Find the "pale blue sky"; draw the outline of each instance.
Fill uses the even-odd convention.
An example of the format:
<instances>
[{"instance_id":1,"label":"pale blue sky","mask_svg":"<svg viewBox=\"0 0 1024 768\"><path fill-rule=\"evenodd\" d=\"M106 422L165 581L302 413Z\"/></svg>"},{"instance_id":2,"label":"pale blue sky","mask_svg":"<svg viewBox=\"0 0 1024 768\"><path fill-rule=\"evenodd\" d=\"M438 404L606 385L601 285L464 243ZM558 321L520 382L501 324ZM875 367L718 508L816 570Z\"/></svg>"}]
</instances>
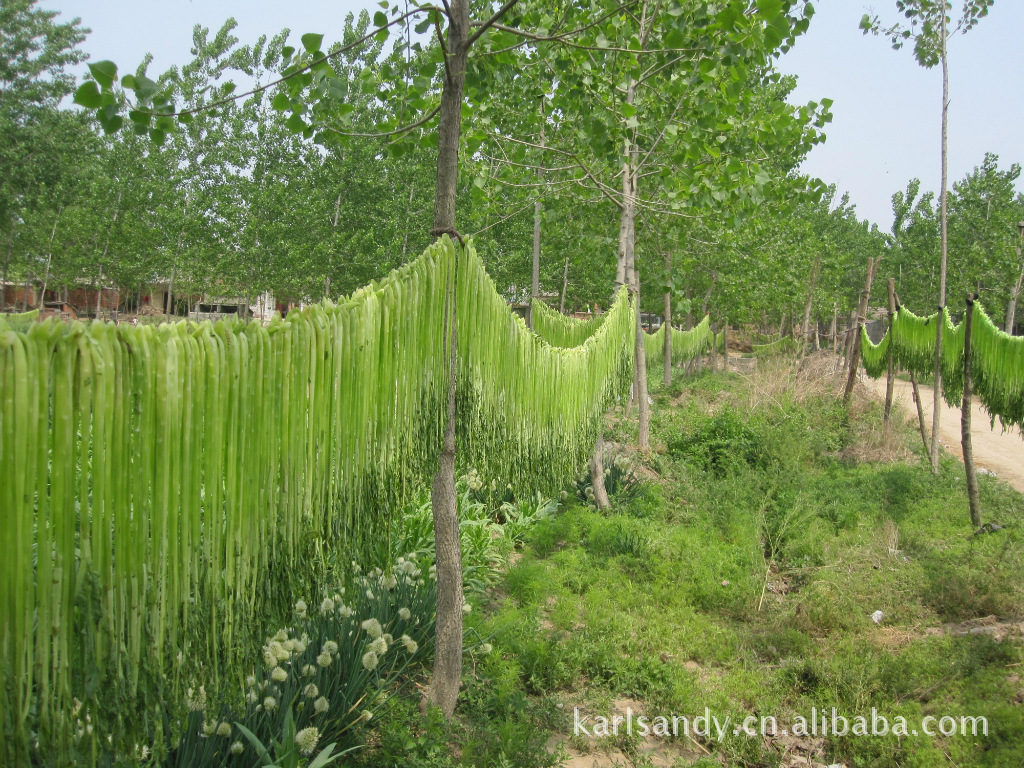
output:
<instances>
[{"instance_id":1,"label":"pale blue sky","mask_svg":"<svg viewBox=\"0 0 1024 768\"><path fill-rule=\"evenodd\" d=\"M890 197L914 176L921 178L926 189L939 189L941 71L920 69L910 50L892 51L884 38L863 36L857 26L863 13L874 10L888 23L896 19L894 0L819 0L810 30L782 60L779 68L800 78L794 101L833 99L834 122L827 129L828 141L813 151L803 170L850 193L859 215L887 230L892 224ZM188 60L192 28L197 22L216 30L229 16L238 19L237 35L245 43L290 27L296 40L304 32L321 32L330 40L340 35L346 12L377 8L376 3L344 0L42 0L42 5L79 18L93 31L83 46L96 59L113 59L124 69L134 69L147 51L155 54L154 73ZM1024 160L1024 0L997 0L988 17L967 35L950 42L950 184L981 163L987 150L999 155L1002 168Z\"/></svg>"}]
</instances>

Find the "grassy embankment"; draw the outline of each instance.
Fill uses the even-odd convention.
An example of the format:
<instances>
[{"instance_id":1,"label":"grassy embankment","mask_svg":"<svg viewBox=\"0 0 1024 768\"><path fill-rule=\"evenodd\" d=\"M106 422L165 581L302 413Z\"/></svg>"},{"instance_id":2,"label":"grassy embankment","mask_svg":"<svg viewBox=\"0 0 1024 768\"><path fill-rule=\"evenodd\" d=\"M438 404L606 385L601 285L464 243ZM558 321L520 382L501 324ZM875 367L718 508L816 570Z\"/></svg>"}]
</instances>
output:
<instances>
[{"instance_id":1,"label":"grassy embankment","mask_svg":"<svg viewBox=\"0 0 1024 768\"><path fill-rule=\"evenodd\" d=\"M620 479L612 513L602 514L578 500L530 529L484 611L474 611L467 623L495 645L493 654L473 658L455 728L418 723L413 699L395 697L362 761L400 766L487 765L550 766L566 755L578 764L789 766L795 758L854 766L1018 766L1024 751L1024 655L1020 642L1024 563L1020 540L1024 497L992 477L980 477L985 517L1006 527L993 534L972 537L961 465L945 456L937 478L920 459L920 440L906 424L883 430L880 403L858 398L848 417L824 363L795 381L791 368L779 363L752 377L707 373L679 380L654 395L653 454L635 462L634 480ZM787 731L813 707L853 718L875 710L892 724L901 715L914 730L925 716L986 716L989 736L748 737L731 731L745 716L773 716ZM607 737L572 735L574 707L593 718L625 713L627 705L636 716L713 714L732 718L724 740L703 737L641 738L638 730ZM618 444L631 445L636 423L620 415L609 428Z\"/></svg>"}]
</instances>

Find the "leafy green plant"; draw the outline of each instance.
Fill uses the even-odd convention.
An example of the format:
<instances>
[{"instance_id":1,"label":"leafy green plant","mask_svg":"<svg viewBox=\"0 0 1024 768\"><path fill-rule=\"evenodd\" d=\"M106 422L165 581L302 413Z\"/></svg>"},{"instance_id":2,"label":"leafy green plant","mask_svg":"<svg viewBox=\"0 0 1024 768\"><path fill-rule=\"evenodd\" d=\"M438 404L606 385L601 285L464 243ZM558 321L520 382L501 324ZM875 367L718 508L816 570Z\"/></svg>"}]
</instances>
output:
<instances>
[{"instance_id":1,"label":"leafy green plant","mask_svg":"<svg viewBox=\"0 0 1024 768\"><path fill-rule=\"evenodd\" d=\"M334 753L335 744L329 744L313 758L312 754L320 741L319 731L314 727L309 727L298 732L289 706L286 716L281 738L273 741L270 747L265 746L256 735L241 723L234 724L252 745L260 761L259 765L265 768L323 768L356 749L356 747L340 752Z\"/></svg>"}]
</instances>

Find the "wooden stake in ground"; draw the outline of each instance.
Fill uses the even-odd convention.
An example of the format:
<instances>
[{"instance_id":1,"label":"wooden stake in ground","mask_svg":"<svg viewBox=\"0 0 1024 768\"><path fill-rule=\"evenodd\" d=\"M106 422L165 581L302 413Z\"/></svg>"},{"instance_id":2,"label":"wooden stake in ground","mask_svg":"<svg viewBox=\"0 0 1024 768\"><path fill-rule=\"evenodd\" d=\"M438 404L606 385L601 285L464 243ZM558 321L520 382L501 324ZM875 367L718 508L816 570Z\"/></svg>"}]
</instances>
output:
<instances>
[{"instance_id":1,"label":"wooden stake in ground","mask_svg":"<svg viewBox=\"0 0 1024 768\"><path fill-rule=\"evenodd\" d=\"M974 461L971 431L972 413L972 393L971 370L972 342L971 336L974 301L977 297L968 294L965 318L965 333L963 369L964 377L961 416L961 438L971 520L974 527L979 528L982 524L982 519L976 471Z\"/></svg>"},{"instance_id":2,"label":"wooden stake in ground","mask_svg":"<svg viewBox=\"0 0 1024 768\"><path fill-rule=\"evenodd\" d=\"M892 329L896 310L895 287L895 278L889 278L887 282L888 294L888 318L889 324L888 331L889 335L887 383L884 416L884 423L888 425L890 418L893 398L895 374L894 353L894 346L892 340Z\"/></svg>"},{"instance_id":3,"label":"wooden stake in ground","mask_svg":"<svg viewBox=\"0 0 1024 768\"><path fill-rule=\"evenodd\" d=\"M923 442L925 455L929 456L930 446L929 441L927 437L923 412L919 388L917 383L915 374L911 371L910 376L912 386L914 402L915 402L918 416L919 431Z\"/></svg>"},{"instance_id":4,"label":"wooden stake in ground","mask_svg":"<svg viewBox=\"0 0 1024 768\"><path fill-rule=\"evenodd\" d=\"M867 275L864 289L861 296L856 323L853 330L853 338L849 363L849 373L844 395L844 402L848 404L850 400L858 372L861 349L861 337L860 330L865 321L874 273L874 257L868 257Z\"/></svg>"}]
</instances>

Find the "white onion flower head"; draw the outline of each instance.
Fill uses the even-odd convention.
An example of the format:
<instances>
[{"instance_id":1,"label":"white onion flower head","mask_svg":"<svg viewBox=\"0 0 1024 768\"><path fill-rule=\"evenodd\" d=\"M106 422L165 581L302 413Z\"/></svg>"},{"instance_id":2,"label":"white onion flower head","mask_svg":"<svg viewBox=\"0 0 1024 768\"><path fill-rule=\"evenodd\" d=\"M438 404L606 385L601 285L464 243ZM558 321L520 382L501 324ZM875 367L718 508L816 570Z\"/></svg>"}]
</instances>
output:
<instances>
[{"instance_id":1,"label":"white onion flower head","mask_svg":"<svg viewBox=\"0 0 1024 768\"><path fill-rule=\"evenodd\" d=\"M377 654L372 650L368 650L362 657L362 663L365 669L372 671L378 666L379 660Z\"/></svg>"},{"instance_id":2,"label":"white onion flower head","mask_svg":"<svg viewBox=\"0 0 1024 768\"><path fill-rule=\"evenodd\" d=\"M361 628L366 631L369 636L374 639L381 637L383 633L383 629L379 621L375 618L371 618L363 621L361 624Z\"/></svg>"},{"instance_id":3,"label":"white onion flower head","mask_svg":"<svg viewBox=\"0 0 1024 768\"><path fill-rule=\"evenodd\" d=\"M200 686L197 693L193 695L193 689L189 688L187 691L187 706L190 711L201 711L205 710L206 704L206 694L204 686Z\"/></svg>"},{"instance_id":4,"label":"white onion flower head","mask_svg":"<svg viewBox=\"0 0 1024 768\"><path fill-rule=\"evenodd\" d=\"M305 652L307 643L299 639L295 639L291 641L293 645L292 649L295 654L301 654Z\"/></svg>"},{"instance_id":5,"label":"white onion flower head","mask_svg":"<svg viewBox=\"0 0 1024 768\"><path fill-rule=\"evenodd\" d=\"M463 603L462 608L462 610L463 614L467 615L471 613L472 609L471 605L468 603Z\"/></svg>"},{"instance_id":6,"label":"white onion flower head","mask_svg":"<svg viewBox=\"0 0 1024 768\"><path fill-rule=\"evenodd\" d=\"M335 604L333 600L329 597L324 598L320 606L320 612L323 614L327 614L333 612L335 609Z\"/></svg>"},{"instance_id":7,"label":"white onion flower head","mask_svg":"<svg viewBox=\"0 0 1024 768\"><path fill-rule=\"evenodd\" d=\"M411 618L411 613L410 609L406 607L399 608L398 614L401 619L408 622Z\"/></svg>"},{"instance_id":8,"label":"white onion flower head","mask_svg":"<svg viewBox=\"0 0 1024 768\"><path fill-rule=\"evenodd\" d=\"M386 640L382 637L372 640L372 642L369 646L369 650L377 656L382 656L387 652L388 644Z\"/></svg>"},{"instance_id":9,"label":"white onion flower head","mask_svg":"<svg viewBox=\"0 0 1024 768\"><path fill-rule=\"evenodd\" d=\"M338 643L332 640L324 642L322 649L323 652L327 652L333 656L338 654Z\"/></svg>"},{"instance_id":10,"label":"white onion flower head","mask_svg":"<svg viewBox=\"0 0 1024 768\"><path fill-rule=\"evenodd\" d=\"M308 756L313 752L320 739L320 734L317 728L311 726L303 729L296 734L295 738L295 742L300 752L304 755Z\"/></svg>"},{"instance_id":11,"label":"white onion flower head","mask_svg":"<svg viewBox=\"0 0 1024 768\"><path fill-rule=\"evenodd\" d=\"M371 589L367 589L365 593L367 598L372 600L375 596Z\"/></svg>"},{"instance_id":12,"label":"white onion flower head","mask_svg":"<svg viewBox=\"0 0 1024 768\"><path fill-rule=\"evenodd\" d=\"M346 605L341 605L338 611L340 618L345 619L349 618L355 614L354 610Z\"/></svg>"},{"instance_id":13,"label":"white onion flower head","mask_svg":"<svg viewBox=\"0 0 1024 768\"><path fill-rule=\"evenodd\" d=\"M203 735L208 736L212 736L216 732L218 725L216 719L211 721L204 721L202 729Z\"/></svg>"},{"instance_id":14,"label":"white onion flower head","mask_svg":"<svg viewBox=\"0 0 1024 768\"><path fill-rule=\"evenodd\" d=\"M316 667L310 664L308 664L303 667L302 671L302 675L306 677L313 677L316 673Z\"/></svg>"},{"instance_id":15,"label":"white onion flower head","mask_svg":"<svg viewBox=\"0 0 1024 768\"><path fill-rule=\"evenodd\" d=\"M272 639L277 642L280 643L284 642L288 637L287 631L283 628L277 631Z\"/></svg>"},{"instance_id":16,"label":"white onion flower head","mask_svg":"<svg viewBox=\"0 0 1024 768\"><path fill-rule=\"evenodd\" d=\"M303 690L303 695L309 698L316 698L319 696L319 692L318 688L314 683L310 683L305 686Z\"/></svg>"},{"instance_id":17,"label":"white onion flower head","mask_svg":"<svg viewBox=\"0 0 1024 768\"><path fill-rule=\"evenodd\" d=\"M333 658L330 654L325 651L320 654L316 659L317 663L320 667L327 667L331 665Z\"/></svg>"},{"instance_id":18,"label":"white onion flower head","mask_svg":"<svg viewBox=\"0 0 1024 768\"><path fill-rule=\"evenodd\" d=\"M401 641L407 652L411 655L416 653L418 649L418 643L407 635L402 635Z\"/></svg>"},{"instance_id":19,"label":"white onion flower head","mask_svg":"<svg viewBox=\"0 0 1024 768\"><path fill-rule=\"evenodd\" d=\"M264 698L262 705L265 710L269 712L274 710L277 706L277 702L275 698L269 696Z\"/></svg>"},{"instance_id":20,"label":"white onion flower head","mask_svg":"<svg viewBox=\"0 0 1024 768\"><path fill-rule=\"evenodd\" d=\"M273 669L271 676L274 681L279 683L287 681L288 675L287 671L283 667L278 666Z\"/></svg>"},{"instance_id":21,"label":"white onion flower head","mask_svg":"<svg viewBox=\"0 0 1024 768\"><path fill-rule=\"evenodd\" d=\"M307 603L303 600L298 600L295 605L295 612L299 618L306 618L308 609Z\"/></svg>"},{"instance_id":22,"label":"white onion flower head","mask_svg":"<svg viewBox=\"0 0 1024 768\"><path fill-rule=\"evenodd\" d=\"M370 721L373 717L373 713L368 710L363 710L362 715L362 719L366 721Z\"/></svg>"},{"instance_id":23,"label":"white onion flower head","mask_svg":"<svg viewBox=\"0 0 1024 768\"><path fill-rule=\"evenodd\" d=\"M274 652L267 647L265 647L263 654L265 664L268 668L272 669L278 665L278 660Z\"/></svg>"},{"instance_id":24,"label":"white onion flower head","mask_svg":"<svg viewBox=\"0 0 1024 768\"><path fill-rule=\"evenodd\" d=\"M247 687L251 688L255 687L256 683L256 679L254 675L250 675L246 677L245 682Z\"/></svg>"},{"instance_id":25,"label":"white onion flower head","mask_svg":"<svg viewBox=\"0 0 1024 768\"><path fill-rule=\"evenodd\" d=\"M231 745L230 750L231 754L236 756L241 755L244 751L244 746L241 741L236 741Z\"/></svg>"},{"instance_id":26,"label":"white onion flower head","mask_svg":"<svg viewBox=\"0 0 1024 768\"><path fill-rule=\"evenodd\" d=\"M231 733L231 726L228 722L224 721L218 725L217 730L217 735L221 737L229 737Z\"/></svg>"},{"instance_id":27,"label":"white onion flower head","mask_svg":"<svg viewBox=\"0 0 1024 768\"><path fill-rule=\"evenodd\" d=\"M328 711L329 707L329 702L325 697L321 696L314 703L314 709L317 714L322 714Z\"/></svg>"},{"instance_id":28,"label":"white onion flower head","mask_svg":"<svg viewBox=\"0 0 1024 768\"><path fill-rule=\"evenodd\" d=\"M259 702L259 695L253 688L247 692L246 697L246 701L251 704L255 704Z\"/></svg>"},{"instance_id":29,"label":"white onion flower head","mask_svg":"<svg viewBox=\"0 0 1024 768\"><path fill-rule=\"evenodd\" d=\"M480 652L485 655L489 655L493 650L493 646L489 643L483 643L480 647Z\"/></svg>"}]
</instances>

